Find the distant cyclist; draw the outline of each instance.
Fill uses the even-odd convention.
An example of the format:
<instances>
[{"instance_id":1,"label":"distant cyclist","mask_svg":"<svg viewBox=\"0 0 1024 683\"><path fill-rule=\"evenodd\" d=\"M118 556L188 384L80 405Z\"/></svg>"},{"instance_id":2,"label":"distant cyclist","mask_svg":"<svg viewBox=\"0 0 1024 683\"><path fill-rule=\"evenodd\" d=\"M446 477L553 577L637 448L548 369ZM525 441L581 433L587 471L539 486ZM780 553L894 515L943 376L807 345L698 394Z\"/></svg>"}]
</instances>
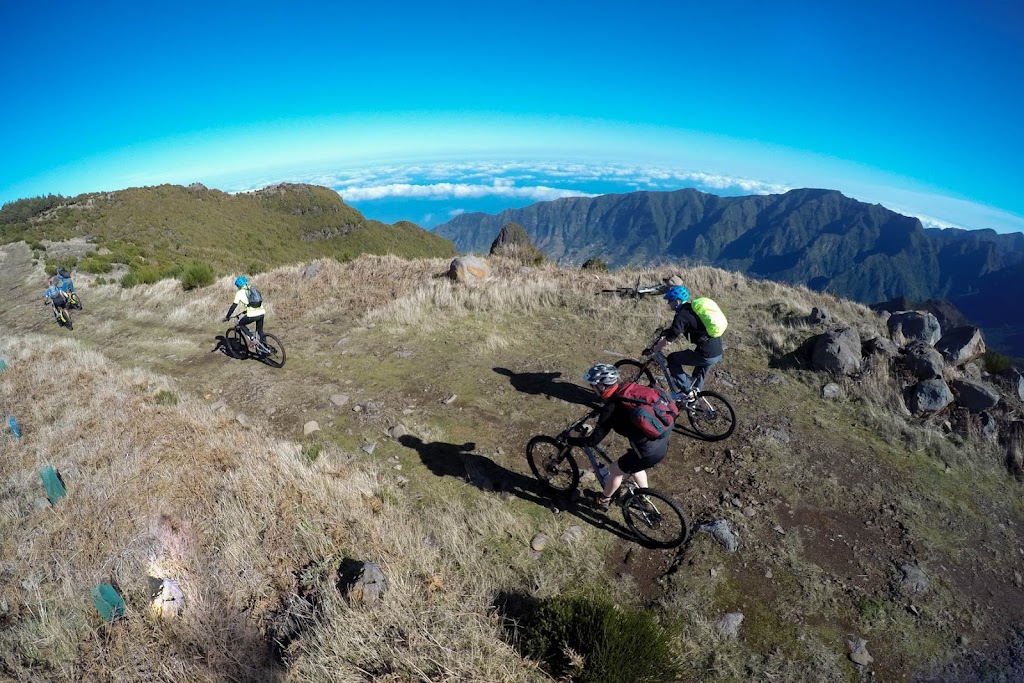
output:
<instances>
[{"instance_id":1,"label":"distant cyclist","mask_svg":"<svg viewBox=\"0 0 1024 683\"><path fill-rule=\"evenodd\" d=\"M233 284L238 288L232 304L224 317L225 322L229 321L237 306L245 306L244 317L239 319L238 324L242 329L248 340L248 347L250 351L255 351L257 344L257 338L252 335L247 326L251 323L255 323L259 343L264 343L265 339L263 330L265 313L262 297L258 291L249 282L245 276L238 276Z\"/></svg>"},{"instance_id":2,"label":"distant cyclist","mask_svg":"<svg viewBox=\"0 0 1024 683\"><path fill-rule=\"evenodd\" d=\"M54 277L59 279L59 286L65 293L69 295L73 294L75 290L71 274L70 272L63 268L57 268L54 273Z\"/></svg>"},{"instance_id":3,"label":"distant cyclist","mask_svg":"<svg viewBox=\"0 0 1024 683\"><path fill-rule=\"evenodd\" d=\"M47 278L46 283L47 287L44 293L44 299L51 307L53 315L55 319L59 318L59 309L67 309L69 298L67 293L61 288L59 275L52 278Z\"/></svg>"},{"instance_id":4,"label":"distant cyclist","mask_svg":"<svg viewBox=\"0 0 1024 683\"><path fill-rule=\"evenodd\" d=\"M589 436L569 437L568 442L575 446L594 446L600 443L610 431L615 431L629 441L630 446L626 453L609 466L603 493L596 501L603 510L608 508L625 475L632 474L638 486L642 488L649 487L646 470L660 463L668 451L671 428L658 439L649 439L632 420L632 408L618 398L620 377L618 369L608 364L598 364L588 369L583 378L605 403L597 414L597 422Z\"/></svg>"},{"instance_id":5,"label":"distant cyclist","mask_svg":"<svg viewBox=\"0 0 1024 683\"><path fill-rule=\"evenodd\" d=\"M671 326L660 333L659 338L649 351L662 353L667 345L682 337L694 344L695 348L674 352L667 356L669 370L685 393L672 392L673 400L693 400L696 392L702 389L709 368L722 360L723 352L723 345L720 337L713 337L709 335L704 323L694 311L689 301L691 295L685 286L677 285L669 288L663 297L675 313ZM685 372L682 366L690 366L694 368L692 377Z\"/></svg>"}]
</instances>

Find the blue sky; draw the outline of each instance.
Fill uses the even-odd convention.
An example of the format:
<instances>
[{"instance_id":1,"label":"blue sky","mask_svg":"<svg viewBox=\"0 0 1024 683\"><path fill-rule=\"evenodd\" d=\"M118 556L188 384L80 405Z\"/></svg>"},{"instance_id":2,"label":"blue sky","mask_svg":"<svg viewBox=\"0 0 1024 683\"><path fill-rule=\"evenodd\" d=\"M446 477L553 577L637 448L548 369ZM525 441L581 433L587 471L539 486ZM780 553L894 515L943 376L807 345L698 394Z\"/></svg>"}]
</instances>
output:
<instances>
[{"instance_id":1,"label":"blue sky","mask_svg":"<svg viewBox=\"0 0 1024 683\"><path fill-rule=\"evenodd\" d=\"M457 211L525 204L564 194L692 186L724 194L782 191L794 187L827 187L921 217L931 224L1024 231L1024 136L1020 123L1024 90L1024 3L1005 1L885 3L757 2L585 2L309 3L23 3L0 0L0 37L4 99L0 109L0 202L47 193L73 194L141 185L200 182L233 192L279 181L324 181L372 218L404 217L425 224Z\"/></svg>"}]
</instances>

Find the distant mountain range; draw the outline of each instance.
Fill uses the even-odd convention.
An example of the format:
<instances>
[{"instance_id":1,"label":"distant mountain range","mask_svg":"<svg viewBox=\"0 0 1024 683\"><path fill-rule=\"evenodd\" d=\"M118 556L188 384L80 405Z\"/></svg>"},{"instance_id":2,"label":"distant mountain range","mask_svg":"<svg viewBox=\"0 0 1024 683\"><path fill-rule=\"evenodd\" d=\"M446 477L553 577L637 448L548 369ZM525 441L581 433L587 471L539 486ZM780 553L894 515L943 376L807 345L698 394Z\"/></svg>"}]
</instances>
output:
<instances>
[{"instance_id":1,"label":"distant mountain range","mask_svg":"<svg viewBox=\"0 0 1024 683\"><path fill-rule=\"evenodd\" d=\"M824 189L798 189L779 195L722 197L690 189L668 192L645 192L559 199L495 214L467 213L433 229L434 233L452 240L460 252L485 252L506 222L520 223L547 258L579 263L596 256L615 266L684 260L829 292L868 304L906 296L909 300L948 299L984 330L991 343L1016 356L1024 354L1024 250L1024 233L998 234L991 230L924 229L919 220Z\"/></svg>"}]
</instances>

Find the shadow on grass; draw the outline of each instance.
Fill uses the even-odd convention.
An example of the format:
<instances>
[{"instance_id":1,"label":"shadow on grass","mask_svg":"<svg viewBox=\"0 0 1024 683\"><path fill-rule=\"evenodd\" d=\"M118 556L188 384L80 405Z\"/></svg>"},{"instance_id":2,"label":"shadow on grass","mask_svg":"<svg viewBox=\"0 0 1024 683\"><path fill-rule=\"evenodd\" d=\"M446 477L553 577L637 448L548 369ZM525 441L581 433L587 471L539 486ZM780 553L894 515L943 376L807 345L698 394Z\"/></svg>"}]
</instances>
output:
<instances>
[{"instance_id":1,"label":"shadow on grass","mask_svg":"<svg viewBox=\"0 0 1024 683\"><path fill-rule=\"evenodd\" d=\"M598 405L593 392L573 383L558 380L563 374L559 372L535 372L517 373L504 367L494 367L494 372L508 377L511 385L519 392L535 395L544 395L567 402L593 407Z\"/></svg>"},{"instance_id":2,"label":"shadow on grass","mask_svg":"<svg viewBox=\"0 0 1024 683\"><path fill-rule=\"evenodd\" d=\"M551 493L532 477L508 470L486 457L472 452L476 447L475 443L454 444L443 442L425 442L413 435L404 435L398 439L403 446L416 450L425 466L434 474L441 477L447 476L459 479L485 492L494 492L505 498L512 496L547 508L555 512L566 512L594 527L611 533L625 540L641 543L626 526L611 519L608 514L589 505L578 489L569 494L561 495Z\"/></svg>"}]
</instances>

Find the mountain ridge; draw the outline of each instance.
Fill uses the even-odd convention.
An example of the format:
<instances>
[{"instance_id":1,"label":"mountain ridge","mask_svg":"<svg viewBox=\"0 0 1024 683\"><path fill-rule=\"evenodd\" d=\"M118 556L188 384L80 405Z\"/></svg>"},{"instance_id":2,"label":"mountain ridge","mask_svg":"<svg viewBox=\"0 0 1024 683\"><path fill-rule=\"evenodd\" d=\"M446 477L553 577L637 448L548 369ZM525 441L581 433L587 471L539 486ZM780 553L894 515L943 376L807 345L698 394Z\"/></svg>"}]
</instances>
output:
<instances>
[{"instance_id":1,"label":"mountain ridge","mask_svg":"<svg viewBox=\"0 0 1024 683\"><path fill-rule=\"evenodd\" d=\"M776 195L724 197L689 189L666 192L643 192L557 199L495 214L462 214L433 230L452 240L460 251L482 251L507 221L521 224L545 257L578 263L597 256L614 267L649 262L680 261L705 264L757 277L828 291L867 304L903 297L913 300L948 299L973 320L984 321L990 332L1013 354L1024 357L1024 332L1011 323L1024 317L1024 299L1017 298L1009 308L996 303L1004 300L1002 292L1024 261L1024 234L1001 235L990 230L973 231L925 229L919 219L894 212L881 205L861 202L834 190L807 188Z\"/></svg>"}]
</instances>

